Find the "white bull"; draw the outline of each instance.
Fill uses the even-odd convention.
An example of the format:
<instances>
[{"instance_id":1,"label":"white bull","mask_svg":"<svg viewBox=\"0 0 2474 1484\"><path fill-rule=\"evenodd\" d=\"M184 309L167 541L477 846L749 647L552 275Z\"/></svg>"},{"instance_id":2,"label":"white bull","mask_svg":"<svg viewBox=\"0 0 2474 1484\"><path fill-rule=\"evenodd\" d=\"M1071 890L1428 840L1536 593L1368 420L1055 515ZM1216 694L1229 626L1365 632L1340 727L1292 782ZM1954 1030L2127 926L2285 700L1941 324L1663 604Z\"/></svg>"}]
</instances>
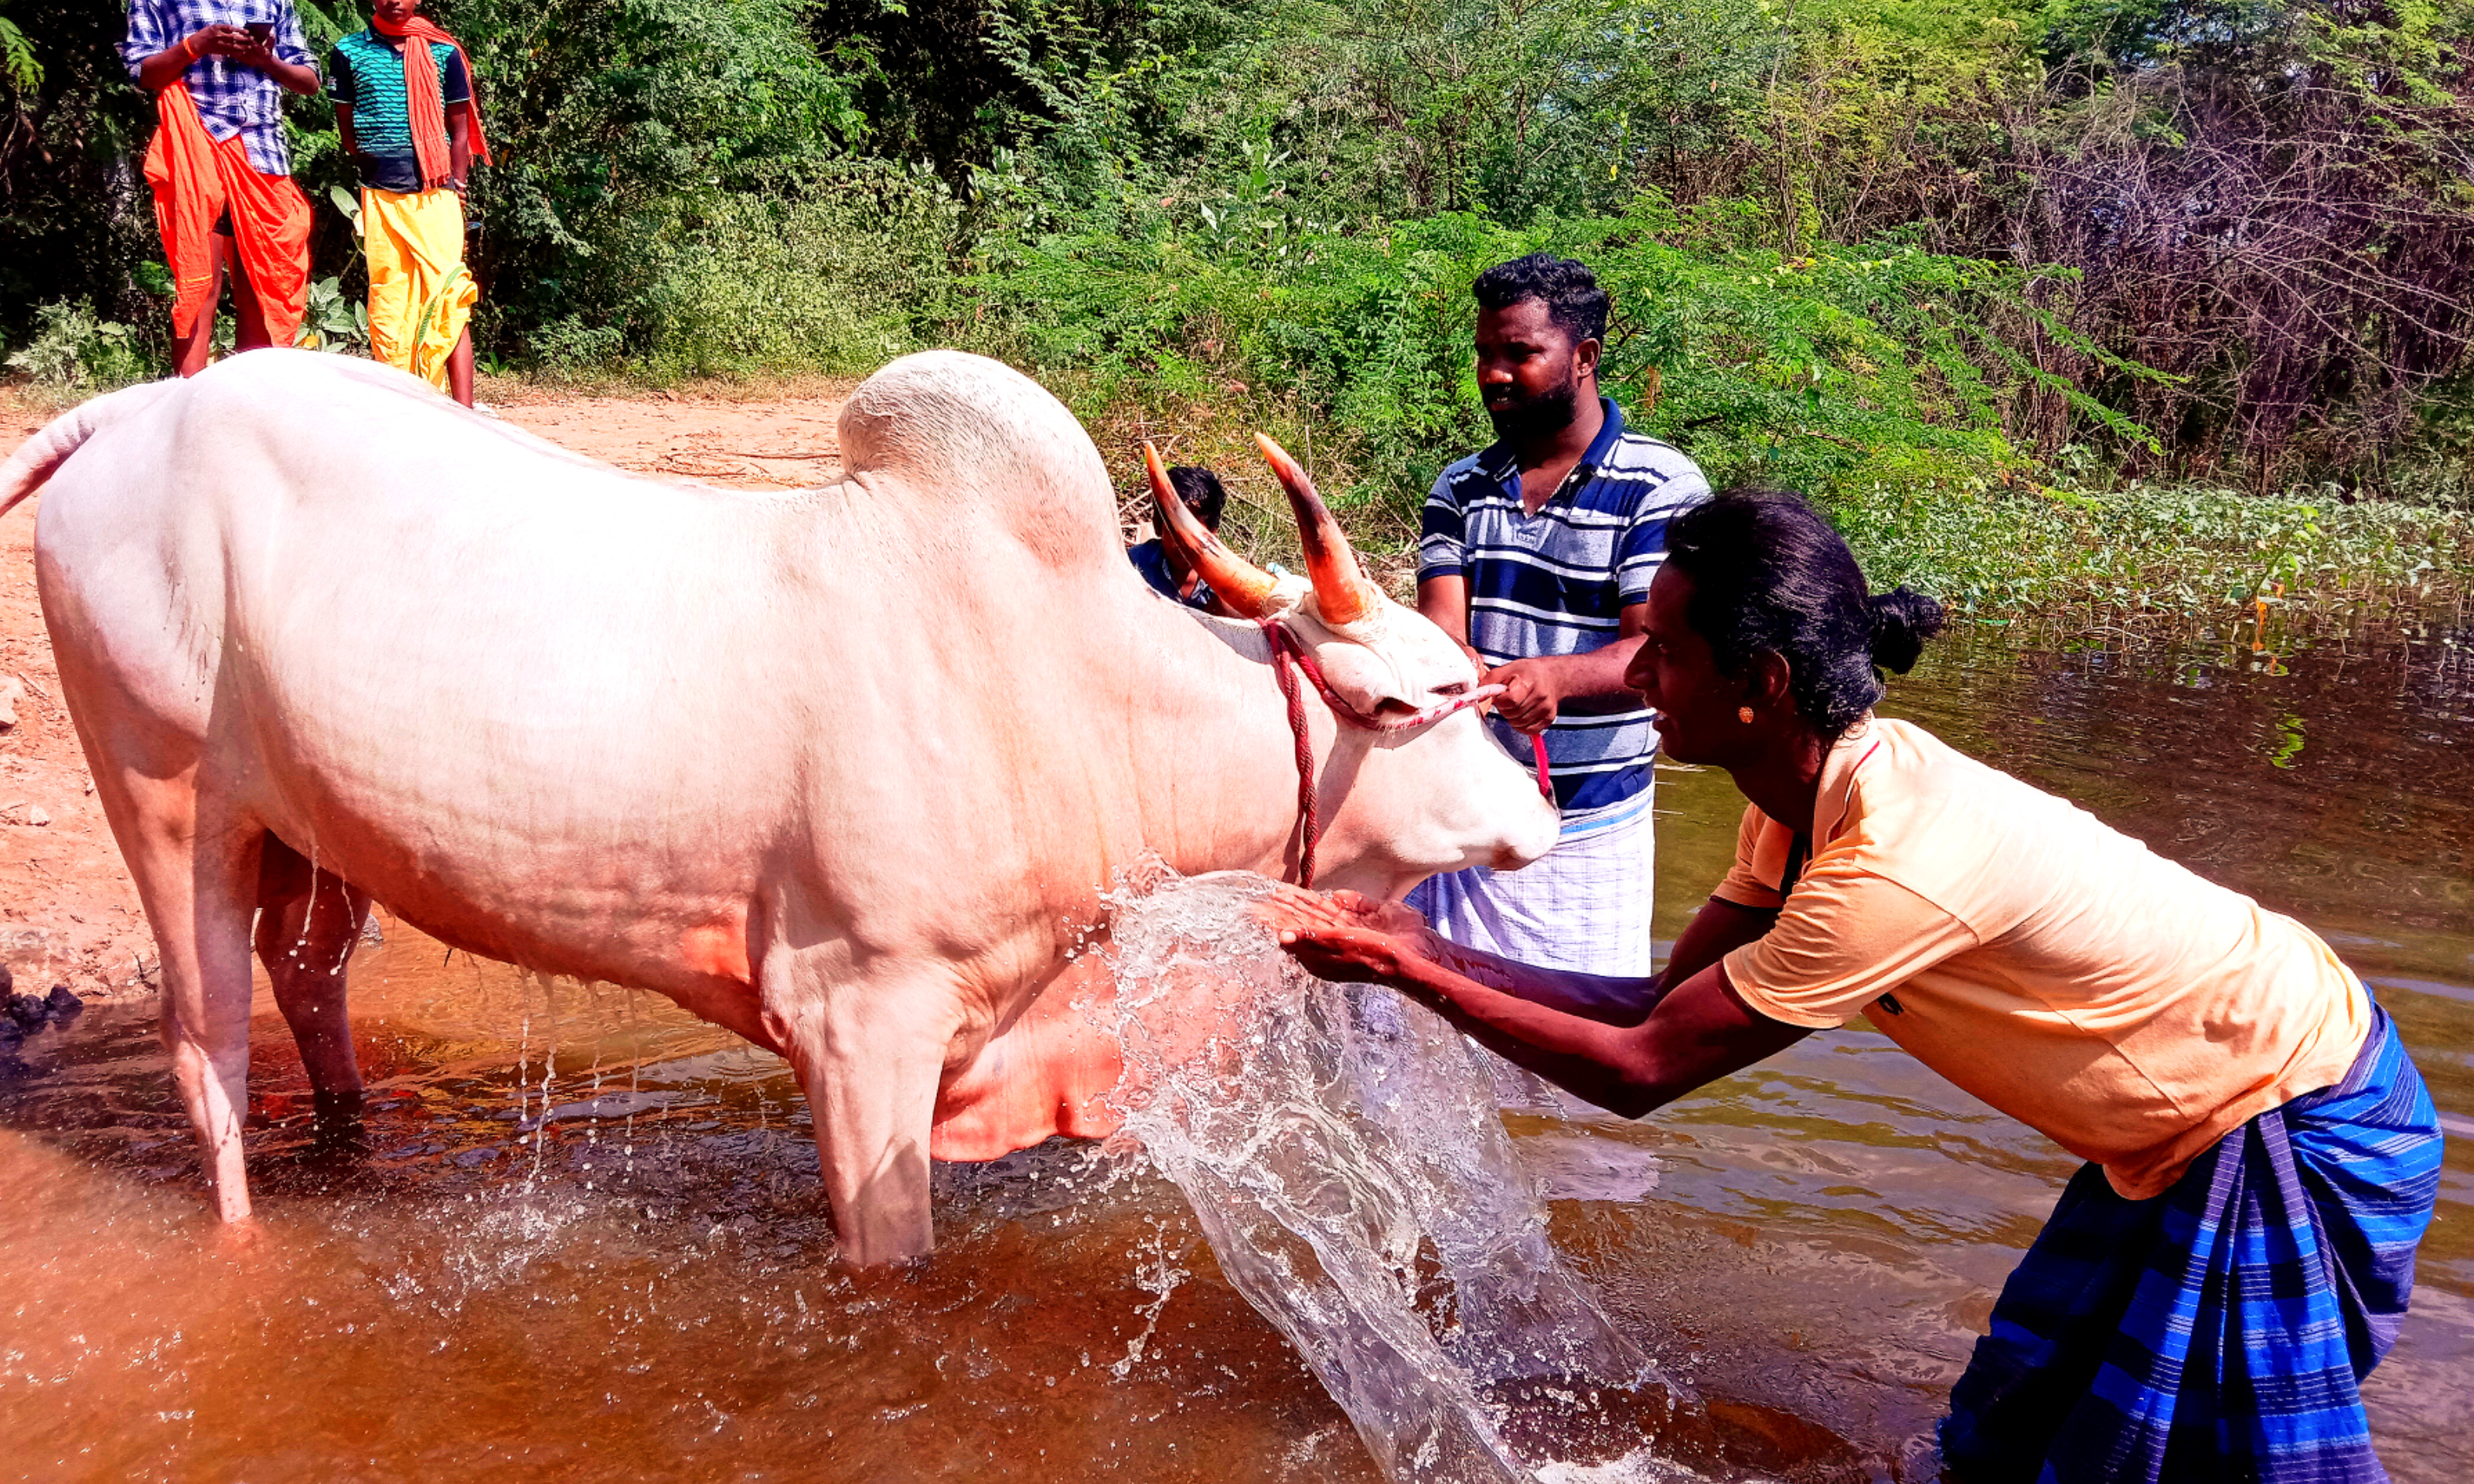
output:
<instances>
[{"instance_id":1,"label":"white bull","mask_svg":"<svg viewBox=\"0 0 2474 1484\"><path fill-rule=\"evenodd\" d=\"M1116 874L1153 852L1175 870L1293 873L1301 841L1292 736L1262 630L1193 614L1149 592L1122 555L1105 468L1079 424L1035 383L992 361L943 351L898 360L857 389L839 419L845 480L797 494L750 494L639 479L454 408L401 373L327 355L273 350L86 403L36 435L0 471L0 513L50 480L36 521L39 591L72 717L161 952L165 1040L221 1216L250 1214L242 1149L254 938L323 1107L358 1105L341 970L372 897L448 945L542 971L646 988L789 1059L808 1097L842 1255L872 1263L928 1251L930 1154L985 1157L1106 1117L1087 1105L1114 1052L1049 994ZM1320 881L1392 897L1435 871L1526 863L1553 844L1557 820L1523 772L1461 713L1390 731L1344 724L1310 691L1307 709L1324 832ZM1274 457L1306 529L1312 586L1251 569L1190 525L1171 532L1245 610L1286 623L1343 704L1370 717L1406 717L1468 691L1477 677L1454 643L1369 585L1300 472Z\"/></svg>"}]
</instances>

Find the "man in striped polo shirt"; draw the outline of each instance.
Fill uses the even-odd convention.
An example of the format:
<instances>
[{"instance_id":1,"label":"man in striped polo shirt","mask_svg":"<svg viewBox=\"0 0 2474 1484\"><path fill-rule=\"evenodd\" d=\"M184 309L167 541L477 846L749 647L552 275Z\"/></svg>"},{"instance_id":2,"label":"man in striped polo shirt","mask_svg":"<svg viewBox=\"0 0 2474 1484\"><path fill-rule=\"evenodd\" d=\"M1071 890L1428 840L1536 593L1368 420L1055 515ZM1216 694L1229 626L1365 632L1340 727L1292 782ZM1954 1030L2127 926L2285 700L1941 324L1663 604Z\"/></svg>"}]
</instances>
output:
<instances>
[{"instance_id":1,"label":"man in striped polo shirt","mask_svg":"<svg viewBox=\"0 0 2474 1484\"><path fill-rule=\"evenodd\" d=\"M1666 521L1711 492L1697 466L1670 444L1626 430L1620 408L1599 394L1596 375L1609 301L1585 264L1540 253L1492 267L1475 280L1477 381L1499 442L1444 468L1424 506L1419 577L1419 610L1469 648L1488 683L1505 684L1492 726L1515 756L1528 757L1532 735L1543 731L1564 828L1555 850L1524 870L1500 875L1483 867L1427 880L1407 898L1448 939L1523 962L1602 975L1638 977L1650 974L1654 840L1650 809L1657 733L1650 714L1621 679L1644 630L1648 586L1664 557Z\"/></svg>"}]
</instances>

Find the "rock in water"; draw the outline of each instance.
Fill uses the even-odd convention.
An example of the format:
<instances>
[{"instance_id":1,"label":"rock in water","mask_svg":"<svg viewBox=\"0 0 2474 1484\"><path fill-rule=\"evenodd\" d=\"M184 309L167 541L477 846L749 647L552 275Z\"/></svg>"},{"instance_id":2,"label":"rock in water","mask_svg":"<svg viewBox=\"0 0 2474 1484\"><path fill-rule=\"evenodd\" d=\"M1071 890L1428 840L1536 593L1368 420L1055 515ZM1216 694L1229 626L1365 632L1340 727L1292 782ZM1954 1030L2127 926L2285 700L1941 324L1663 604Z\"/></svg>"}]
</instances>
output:
<instances>
[{"instance_id":1,"label":"rock in water","mask_svg":"<svg viewBox=\"0 0 2474 1484\"><path fill-rule=\"evenodd\" d=\"M11 993L0 1004L0 1009L22 1032L31 1033L40 1030L48 1020L48 1010L44 999L31 994L18 994Z\"/></svg>"},{"instance_id":2,"label":"rock in water","mask_svg":"<svg viewBox=\"0 0 2474 1484\"><path fill-rule=\"evenodd\" d=\"M57 1024L63 1024L81 1015L85 1007L81 998L65 984L55 984L44 1001L51 1019Z\"/></svg>"},{"instance_id":3,"label":"rock in water","mask_svg":"<svg viewBox=\"0 0 2474 1484\"><path fill-rule=\"evenodd\" d=\"M4 999L13 992L13 974L5 964L0 964L0 999Z\"/></svg>"}]
</instances>

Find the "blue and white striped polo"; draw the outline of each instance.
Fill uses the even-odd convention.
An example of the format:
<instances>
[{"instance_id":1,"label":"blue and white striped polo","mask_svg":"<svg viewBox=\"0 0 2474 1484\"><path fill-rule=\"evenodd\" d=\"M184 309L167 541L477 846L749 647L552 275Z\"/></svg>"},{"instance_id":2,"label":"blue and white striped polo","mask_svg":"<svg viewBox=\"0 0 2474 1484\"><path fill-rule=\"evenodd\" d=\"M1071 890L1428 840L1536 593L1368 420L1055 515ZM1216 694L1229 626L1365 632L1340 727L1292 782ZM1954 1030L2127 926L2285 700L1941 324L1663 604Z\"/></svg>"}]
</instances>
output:
<instances>
[{"instance_id":1,"label":"blue and white striped polo","mask_svg":"<svg viewBox=\"0 0 2474 1484\"><path fill-rule=\"evenodd\" d=\"M1419 579L1460 574L1469 585L1469 641L1492 665L1527 658L1589 653L1616 639L1622 608L1643 601L1666 551L1665 525L1672 516L1709 497L1710 486L1694 462L1668 443L1626 431L1621 411L1612 399L1601 398L1605 424L1584 457L1536 516L1524 513L1514 453L1502 443L1453 464L1441 473L1423 508ZM1648 788L1658 737L1646 708L1601 715L1561 715L1546 733L1558 804L1574 813L1613 805ZM1490 721L1500 742L1523 761L1531 754L1528 740L1498 721Z\"/></svg>"}]
</instances>

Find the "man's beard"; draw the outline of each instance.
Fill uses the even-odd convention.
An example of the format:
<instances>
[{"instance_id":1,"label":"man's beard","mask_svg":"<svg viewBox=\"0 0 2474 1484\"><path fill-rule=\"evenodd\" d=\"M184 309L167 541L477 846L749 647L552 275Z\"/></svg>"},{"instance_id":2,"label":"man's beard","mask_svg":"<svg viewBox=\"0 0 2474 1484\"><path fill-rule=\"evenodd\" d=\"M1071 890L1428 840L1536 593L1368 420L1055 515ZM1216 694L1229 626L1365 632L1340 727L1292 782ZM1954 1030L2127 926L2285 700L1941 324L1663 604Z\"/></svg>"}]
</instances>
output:
<instances>
[{"instance_id":1,"label":"man's beard","mask_svg":"<svg viewBox=\"0 0 2474 1484\"><path fill-rule=\"evenodd\" d=\"M1488 414L1498 440L1513 443L1525 443L1562 431L1577 419L1579 388L1576 380L1557 389L1511 403L1501 409L1488 408Z\"/></svg>"}]
</instances>

